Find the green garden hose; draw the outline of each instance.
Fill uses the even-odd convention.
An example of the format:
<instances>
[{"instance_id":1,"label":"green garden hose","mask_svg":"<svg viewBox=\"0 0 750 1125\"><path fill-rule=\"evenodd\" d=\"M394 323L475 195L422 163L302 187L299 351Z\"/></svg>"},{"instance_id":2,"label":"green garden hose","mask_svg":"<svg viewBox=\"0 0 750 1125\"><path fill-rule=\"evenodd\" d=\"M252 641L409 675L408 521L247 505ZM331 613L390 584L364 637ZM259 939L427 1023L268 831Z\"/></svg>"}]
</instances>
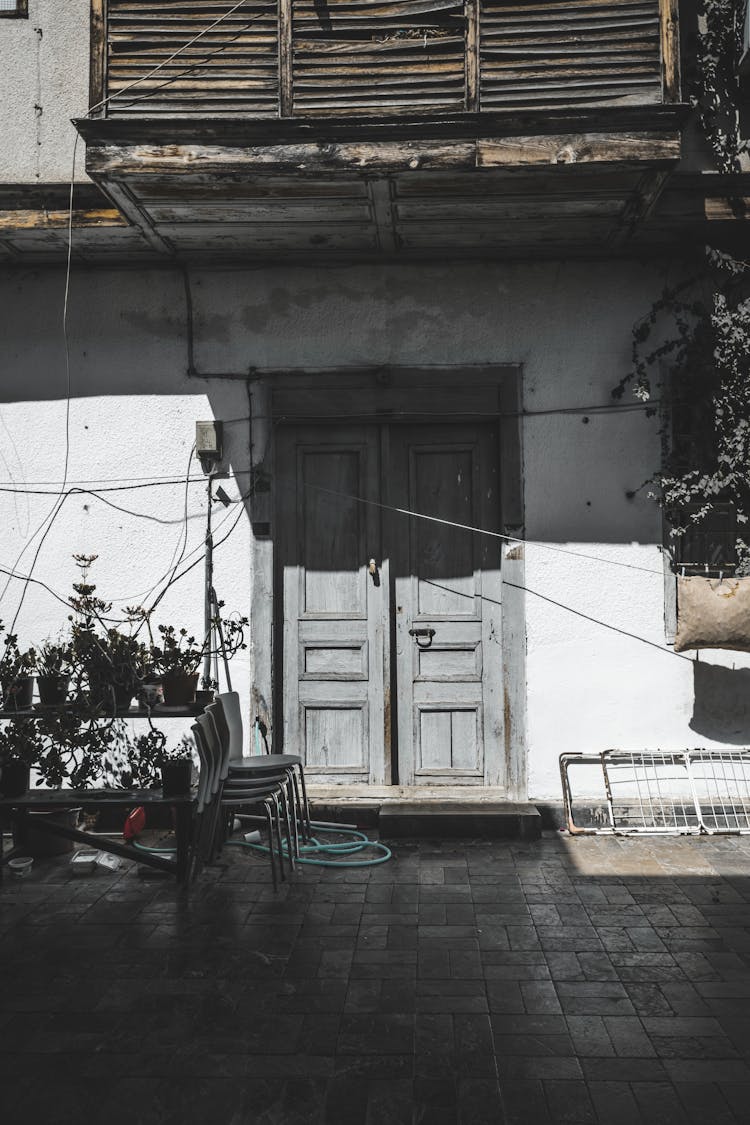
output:
<instances>
[{"instance_id":1,"label":"green garden hose","mask_svg":"<svg viewBox=\"0 0 750 1125\"><path fill-rule=\"evenodd\" d=\"M377 841L371 841L365 834L354 829L344 829L327 827L315 822L311 822L311 828L318 832L344 834L355 837L355 839L334 843L322 843L312 836L307 844L300 844L300 855L294 857L295 863L332 867L364 867L377 865L385 862L392 858L392 852L387 846ZM377 849L381 854L372 858L340 862L335 859L326 859L325 856L342 856L356 855L367 848ZM270 849L264 845L252 843L244 840L228 840L227 844L248 848L268 854ZM290 856L287 842L282 840L282 852L285 857Z\"/></svg>"},{"instance_id":2,"label":"green garden hose","mask_svg":"<svg viewBox=\"0 0 750 1125\"><path fill-rule=\"evenodd\" d=\"M300 845L300 855L294 857L295 863L300 863L328 867L364 867L377 865L385 862L392 858L392 852L387 846L377 841L372 841L363 833L354 829L344 829L328 827L312 821L311 826L315 831L349 835L356 838L335 843L321 843L314 837L310 837L309 843ZM347 856L356 855L368 848L375 848L380 854L372 858L340 862L334 859L326 859L325 856ZM270 849L266 845L252 843L245 840L228 840L225 844L248 848L268 854ZM174 853L177 849L170 847L148 847L133 840L134 847L139 850L154 853ZM286 841L282 839L282 854L288 859L289 853Z\"/></svg>"}]
</instances>

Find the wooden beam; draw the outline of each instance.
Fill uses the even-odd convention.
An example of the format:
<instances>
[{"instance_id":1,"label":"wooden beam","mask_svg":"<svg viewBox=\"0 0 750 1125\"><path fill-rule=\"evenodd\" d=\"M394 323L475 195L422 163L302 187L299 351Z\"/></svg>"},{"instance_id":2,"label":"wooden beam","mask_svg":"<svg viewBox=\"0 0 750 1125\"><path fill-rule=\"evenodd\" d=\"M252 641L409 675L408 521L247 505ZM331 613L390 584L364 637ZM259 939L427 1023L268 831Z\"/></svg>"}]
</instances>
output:
<instances>
[{"instance_id":1,"label":"wooden beam","mask_svg":"<svg viewBox=\"0 0 750 1125\"><path fill-rule=\"evenodd\" d=\"M445 168L474 168L476 159L475 144L470 141L462 143L416 142L308 143L238 147L226 147L218 145L88 145L86 168L93 177L108 182L130 176L168 175L212 178L217 175L253 172L293 173L298 176L318 176L325 174L391 172Z\"/></svg>"},{"instance_id":2,"label":"wooden beam","mask_svg":"<svg viewBox=\"0 0 750 1125\"><path fill-rule=\"evenodd\" d=\"M505 137L492 140L480 140L477 145L477 166L482 168L523 167L538 165L618 164L643 162L673 164L680 158L680 138L678 134L673 135L646 133L631 134L613 133L516 137Z\"/></svg>"},{"instance_id":3,"label":"wooden beam","mask_svg":"<svg viewBox=\"0 0 750 1125\"><path fill-rule=\"evenodd\" d=\"M398 240L396 230L392 183L389 179L371 180L368 185L368 191L377 232L379 249L388 255L394 255L398 249Z\"/></svg>"},{"instance_id":4,"label":"wooden beam","mask_svg":"<svg viewBox=\"0 0 750 1125\"><path fill-rule=\"evenodd\" d=\"M106 93L106 57L107 53L106 32L106 8L107 0L90 0L90 55L89 88L89 105L90 109L103 101ZM106 106L101 106L96 112L99 116L106 116Z\"/></svg>"},{"instance_id":5,"label":"wooden beam","mask_svg":"<svg viewBox=\"0 0 750 1125\"><path fill-rule=\"evenodd\" d=\"M662 83L663 99L665 103L678 103L681 97L680 82L680 57L678 0L660 0L661 47L662 61Z\"/></svg>"},{"instance_id":6,"label":"wooden beam","mask_svg":"<svg viewBox=\"0 0 750 1125\"><path fill-rule=\"evenodd\" d=\"M279 37L278 41L279 63L279 115L283 118L291 117L293 108L293 79L292 56L292 0L279 0Z\"/></svg>"},{"instance_id":7,"label":"wooden beam","mask_svg":"<svg viewBox=\"0 0 750 1125\"><path fill-rule=\"evenodd\" d=\"M470 112L476 112L480 109L479 82L479 0L466 0L466 17L467 21L466 36L466 109Z\"/></svg>"},{"instance_id":8,"label":"wooden beam","mask_svg":"<svg viewBox=\"0 0 750 1125\"><path fill-rule=\"evenodd\" d=\"M116 182L107 182L106 187L107 193L127 222L139 230L150 246L162 255L174 256L173 247L159 235L146 211L139 205L126 185Z\"/></svg>"},{"instance_id":9,"label":"wooden beam","mask_svg":"<svg viewBox=\"0 0 750 1125\"><path fill-rule=\"evenodd\" d=\"M704 206L705 218L709 221L732 221L747 222L750 215L750 196L737 196L733 198L719 197L706 197Z\"/></svg>"},{"instance_id":10,"label":"wooden beam","mask_svg":"<svg viewBox=\"0 0 750 1125\"><path fill-rule=\"evenodd\" d=\"M314 176L363 175L440 170L466 170L590 164L631 165L641 162L671 166L680 158L679 134L639 133L635 134L571 134L548 136L503 137L478 141L379 141L279 144L230 147L219 145L88 144L86 169L93 178L109 183L133 176L167 175L208 181L217 176L253 173L284 173L301 177Z\"/></svg>"},{"instance_id":11,"label":"wooden beam","mask_svg":"<svg viewBox=\"0 0 750 1125\"><path fill-rule=\"evenodd\" d=\"M69 211L52 211L33 209L17 209L15 210L0 210L0 230L10 231L50 229L67 229L69 222ZM127 227L128 225L117 210L104 208L93 210L74 210L72 214L73 227Z\"/></svg>"},{"instance_id":12,"label":"wooden beam","mask_svg":"<svg viewBox=\"0 0 750 1125\"><path fill-rule=\"evenodd\" d=\"M642 176L632 196L626 203L616 230L608 241L614 247L621 247L632 237L640 225L651 217L670 178L669 170L662 169L658 170L650 170Z\"/></svg>"}]
</instances>

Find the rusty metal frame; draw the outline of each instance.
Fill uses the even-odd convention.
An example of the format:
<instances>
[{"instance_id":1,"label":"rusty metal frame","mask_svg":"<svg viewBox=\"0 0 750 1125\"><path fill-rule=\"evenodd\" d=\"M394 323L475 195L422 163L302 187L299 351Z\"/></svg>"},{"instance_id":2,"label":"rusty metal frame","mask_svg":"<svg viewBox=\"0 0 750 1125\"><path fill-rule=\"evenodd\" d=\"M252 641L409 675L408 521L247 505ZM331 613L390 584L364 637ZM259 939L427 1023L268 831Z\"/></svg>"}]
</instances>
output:
<instances>
[{"instance_id":1,"label":"rusty metal frame","mask_svg":"<svg viewBox=\"0 0 750 1125\"><path fill-rule=\"evenodd\" d=\"M559 757L566 826L571 835L737 835L750 834L750 748L712 749L698 748L684 751L626 751L611 749L596 754L566 753ZM609 825L605 827L585 827L576 823L569 771L575 765L600 765L606 795ZM617 788L622 785L630 787L631 793L617 794Z\"/></svg>"}]
</instances>

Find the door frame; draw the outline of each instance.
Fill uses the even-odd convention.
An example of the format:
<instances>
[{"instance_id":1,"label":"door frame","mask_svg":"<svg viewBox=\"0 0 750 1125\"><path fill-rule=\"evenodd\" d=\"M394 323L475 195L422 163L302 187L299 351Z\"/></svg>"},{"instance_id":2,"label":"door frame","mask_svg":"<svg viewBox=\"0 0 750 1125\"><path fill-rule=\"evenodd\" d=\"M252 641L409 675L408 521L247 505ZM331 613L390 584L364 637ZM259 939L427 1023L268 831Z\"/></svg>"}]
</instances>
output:
<instances>
[{"instance_id":1,"label":"door frame","mask_svg":"<svg viewBox=\"0 0 750 1125\"><path fill-rule=\"evenodd\" d=\"M267 726L269 745L281 748L283 614L274 610L284 604L273 551L276 527L275 458L275 431L282 425L381 423L497 422L499 440L501 525L503 534L522 539L524 535L522 431L522 369L520 365L457 365L447 366L255 370L250 377L252 469L251 524L252 535L251 662L253 714ZM526 695L526 643L524 593L524 554L522 544L505 543L502 552L503 597L501 610L503 682L503 708L496 720L504 749L508 798L525 800L527 785L525 729Z\"/></svg>"}]
</instances>

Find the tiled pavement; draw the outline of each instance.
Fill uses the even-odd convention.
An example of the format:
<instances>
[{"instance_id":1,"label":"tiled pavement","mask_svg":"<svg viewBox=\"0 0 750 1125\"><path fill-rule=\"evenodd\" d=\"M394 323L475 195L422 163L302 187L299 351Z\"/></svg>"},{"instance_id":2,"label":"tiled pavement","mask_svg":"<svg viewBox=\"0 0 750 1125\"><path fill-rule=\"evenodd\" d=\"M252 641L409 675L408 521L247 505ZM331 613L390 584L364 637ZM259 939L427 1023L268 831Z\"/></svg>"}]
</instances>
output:
<instances>
[{"instance_id":1,"label":"tiled pavement","mask_svg":"<svg viewBox=\"0 0 750 1125\"><path fill-rule=\"evenodd\" d=\"M135 872L72 879L63 860L37 861L31 880L4 882L0 891L0 1121L15 1123L304 1125L618 1125L749 1122L750 1114L750 839L572 839L552 833L537 843L492 842L398 843L392 863L347 871L306 868L275 897L265 864L236 851L203 877L186 902L169 881L140 879Z\"/></svg>"}]
</instances>

